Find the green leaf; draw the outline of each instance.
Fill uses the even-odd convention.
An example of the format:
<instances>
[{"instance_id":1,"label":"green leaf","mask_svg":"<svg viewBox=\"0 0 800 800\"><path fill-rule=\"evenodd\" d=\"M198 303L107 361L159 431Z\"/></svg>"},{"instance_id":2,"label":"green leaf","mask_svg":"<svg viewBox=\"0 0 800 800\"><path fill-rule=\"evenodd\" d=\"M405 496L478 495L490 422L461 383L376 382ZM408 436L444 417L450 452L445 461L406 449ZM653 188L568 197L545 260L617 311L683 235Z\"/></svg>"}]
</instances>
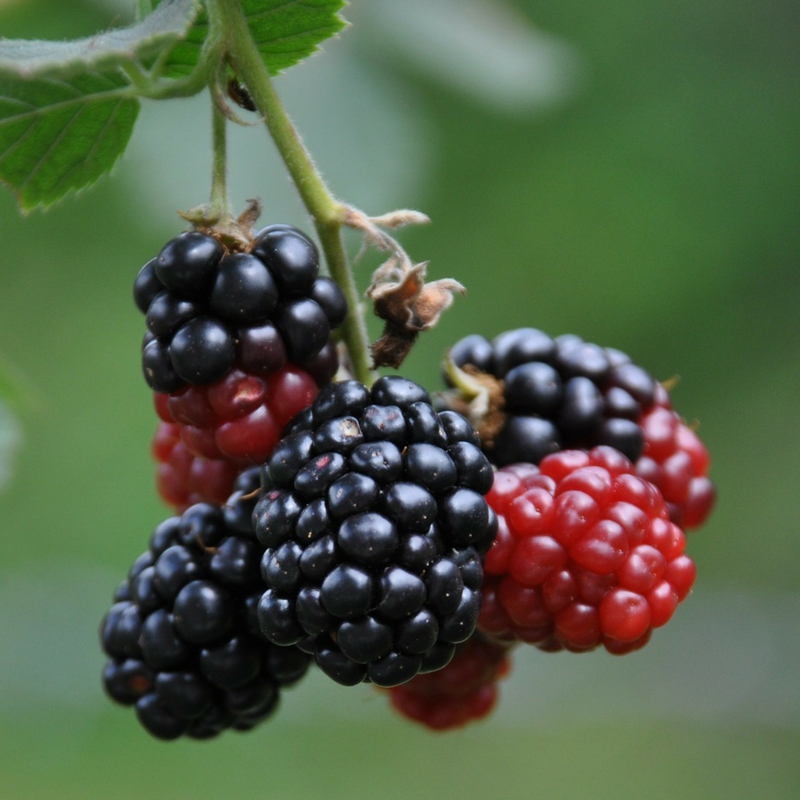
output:
<instances>
[{"instance_id":1,"label":"green leaf","mask_svg":"<svg viewBox=\"0 0 800 800\"><path fill-rule=\"evenodd\" d=\"M253 38L270 73L275 75L301 61L315 52L320 43L341 31L347 24L338 12L346 5L345 0L239 0ZM202 45L208 31L208 19L204 11L199 14L187 36L175 46L167 63L167 74L173 76L188 75L197 62Z\"/></svg>"},{"instance_id":2,"label":"green leaf","mask_svg":"<svg viewBox=\"0 0 800 800\"><path fill-rule=\"evenodd\" d=\"M79 40L61 42L37 40L12 40L0 39L0 74L18 78L65 77L78 73L107 71L114 67L146 60L170 47L186 35L200 8L199 0L164 0L157 8L140 22L130 27L109 31Z\"/></svg>"},{"instance_id":3,"label":"green leaf","mask_svg":"<svg viewBox=\"0 0 800 800\"><path fill-rule=\"evenodd\" d=\"M0 74L0 176L14 191L23 210L27 211L39 205L50 205L71 190L77 190L92 183L104 173L110 170L127 145L139 110L139 103L122 75L116 72L75 75L71 78L48 78L29 80Z\"/></svg>"},{"instance_id":4,"label":"green leaf","mask_svg":"<svg viewBox=\"0 0 800 800\"><path fill-rule=\"evenodd\" d=\"M343 0L265 0L240 0L252 36L271 74L276 74L297 63L315 52L322 41L333 36L344 28L346 23L338 13L346 4Z\"/></svg>"}]
</instances>

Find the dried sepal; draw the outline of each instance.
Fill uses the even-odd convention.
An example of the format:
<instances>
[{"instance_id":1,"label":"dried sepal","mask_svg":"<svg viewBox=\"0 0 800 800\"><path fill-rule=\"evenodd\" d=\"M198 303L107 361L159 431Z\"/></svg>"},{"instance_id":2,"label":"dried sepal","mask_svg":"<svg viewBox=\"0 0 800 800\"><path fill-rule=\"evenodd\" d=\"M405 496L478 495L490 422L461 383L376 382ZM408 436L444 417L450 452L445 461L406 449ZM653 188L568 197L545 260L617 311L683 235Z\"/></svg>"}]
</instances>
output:
<instances>
[{"instance_id":1,"label":"dried sepal","mask_svg":"<svg viewBox=\"0 0 800 800\"><path fill-rule=\"evenodd\" d=\"M459 282L449 278L425 283L428 263L411 264L407 259L394 255L375 271L371 285L367 290L367 295L373 302L375 314L386 322L382 336L371 347L375 368L383 366L398 368L413 345L418 334L435 326L444 311L452 305L455 293L465 294L466 290Z\"/></svg>"},{"instance_id":2,"label":"dried sepal","mask_svg":"<svg viewBox=\"0 0 800 800\"><path fill-rule=\"evenodd\" d=\"M248 252L253 243L255 225L261 213L263 204L259 198L252 198L247 200L247 205L242 213L236 219L231 215L221 215L214 210L211 204L204 204L185 211L178 211L179 216L192 224L195 230L214 237L230 251L235 252Z\"/></svg>"},{"instance_id":3,"label":"dried sepal","mask_svg":"<svg viewBox=\"0 0 800 800\"><path fill-rule=\"evenodd\" d=\"M474 365L467 364L460 368L448 355L445 360L445 371L450 382L455 388L451 392L442 392L446 406L460 413L468 419L477 430L483 446L490 448L494 445L495 438L504 427L507 420L505 410L504 382L490 374L478 370Z\"/></svg>"}]
</instances>

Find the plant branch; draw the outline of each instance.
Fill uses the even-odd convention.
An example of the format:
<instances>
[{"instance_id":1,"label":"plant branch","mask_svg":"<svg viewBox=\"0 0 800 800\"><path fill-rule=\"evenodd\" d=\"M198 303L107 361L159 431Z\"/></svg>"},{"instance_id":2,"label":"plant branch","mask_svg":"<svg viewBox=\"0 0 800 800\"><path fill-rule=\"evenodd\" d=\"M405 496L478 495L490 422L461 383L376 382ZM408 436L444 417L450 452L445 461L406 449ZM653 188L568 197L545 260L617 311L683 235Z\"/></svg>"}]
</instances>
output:
<instances>
[{"instance_id":1,"label":"plant branch","mask_svg":"<svg viewBox=\"0 0 800 800\"><path fill-rule=\"evenodd\" d=\"M212 102L213 152L212 186L211 197L211 215L221 219L230 215L230 206L227 188L227 154L226 119L216 102Z\"/></svg>"},{"instance_id":2,"label":"plant branch","mask_svg":"<svg viewBox=\"0 0 800 800\"><path fill-rule=\"evenodd\" d=\"M346 212L345 207L336 200L326 186L279 99L262 58L252 38L238 0L212 0L209 4L220 23L229 60L238 76L247 87L259 112L264 118L266 125L308 212L312 216L326 259L331 276L341 288L348 302L349 312L342 331L356 377L367 385L372 383L374 376L370 366L369 343L358 292L343 244L341 230Z\"/></svg>"}]
</instances>

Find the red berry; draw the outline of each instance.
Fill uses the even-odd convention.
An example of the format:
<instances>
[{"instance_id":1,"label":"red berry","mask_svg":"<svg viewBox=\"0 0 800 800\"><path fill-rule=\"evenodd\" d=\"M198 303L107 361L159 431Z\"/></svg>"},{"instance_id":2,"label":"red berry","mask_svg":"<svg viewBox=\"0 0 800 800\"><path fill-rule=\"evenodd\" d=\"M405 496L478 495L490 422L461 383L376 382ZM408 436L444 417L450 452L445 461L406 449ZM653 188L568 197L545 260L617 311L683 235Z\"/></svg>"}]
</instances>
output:
<instances>
[{"instance_id":1,"label":"red berry","mask_svg":"<svg viewBox=\"0 0 800 800\"><path fill-rule=\"evenodd\" d=\"M209 404L206 387L196 386L190 386L169 395L168 408L174 420L185 425L206 426L213 424L217 417L213 409Z\"/></svg>"},{"instance_id":2,"label":"red berry","mask_svg":"<svg viewBox=\"0 0 800 800\"><path fill-rule=\"evenodd\" d=\"M172 423L176 421L169 410L168 404L170 396L168 394L155 392L154 395L154 406L159 419L167 423Z\"/></svg>"},{"instance_id":3,"label":"red berry","mask_svg":"<svg viewBox=\"0 0 800 800\"><path fill-rule=\"evenodd\" d=\"M221 419L229 419L238 418L253 411L264 403L267 393L267 385L264 380L254 375L249 375L235 368L218 382L211 385L207 388L207 394L208 402L214 413Z\"/></svg>"},{"instance_id":4,"label":"red berry","mask_svg":"<svg viewBox=\"0 0 800 800\"><path fill-rule=\"evenodd\" d=\"M487 499L498 515L498 538L487 555L479 629L499 641L527 641L546 651L562 650L583 651L602 645L616 655L639 648L648 641L651 629L665 624L691 589L695 576L694 562L684 554L686 540L683 531L668 518L667 506L657 488L634 473L634 466L611 448L600 447L588 452L566 451L545 457L538 468L519 464L498 471ZM661 418L660 430L673 424Z\"/></svg>"}]
</instances>

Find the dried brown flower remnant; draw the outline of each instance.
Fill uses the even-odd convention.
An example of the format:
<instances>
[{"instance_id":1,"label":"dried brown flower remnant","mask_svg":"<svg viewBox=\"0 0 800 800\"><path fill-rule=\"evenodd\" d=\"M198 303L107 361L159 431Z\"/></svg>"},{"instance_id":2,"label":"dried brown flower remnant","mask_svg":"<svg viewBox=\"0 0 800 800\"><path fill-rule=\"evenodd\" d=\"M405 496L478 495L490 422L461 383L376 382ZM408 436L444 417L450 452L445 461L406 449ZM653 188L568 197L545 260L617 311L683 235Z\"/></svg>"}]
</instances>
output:
<instances>
[{"instance_id":1,"label":"dried brown flower remnant","mask_svg":"<svg viewBox=\"0 0 800 800\"><path fill-rule=\"evenodd\" d=\"M386 321L382 337L370 346L375 368L383 366L398 368L413 345L419 332L430 329L437 324L442 313L452 304L454 293L467 294L463 285L452 279L442 279L425 284L428 262L413 264L394 256L376 270L366 295L373 301L375 314Z\"/></svg>"}]
</instances>

